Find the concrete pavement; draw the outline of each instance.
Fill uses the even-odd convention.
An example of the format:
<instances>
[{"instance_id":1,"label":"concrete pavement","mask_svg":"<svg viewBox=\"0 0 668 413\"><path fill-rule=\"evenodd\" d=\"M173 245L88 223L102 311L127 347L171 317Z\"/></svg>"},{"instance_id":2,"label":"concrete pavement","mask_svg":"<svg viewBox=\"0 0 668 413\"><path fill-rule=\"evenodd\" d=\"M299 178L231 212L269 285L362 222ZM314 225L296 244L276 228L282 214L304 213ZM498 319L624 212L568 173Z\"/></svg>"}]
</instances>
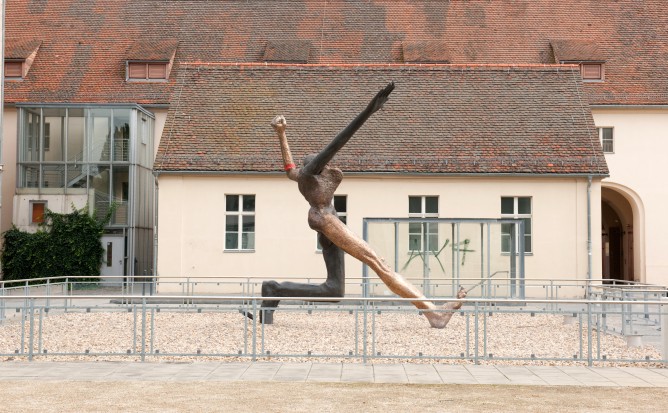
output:
<instances>
[{"instance_id":1,"label":"concrete pavement","mask_svg":"<svg viewBox=\"0 0 668 413\"><path fill-rule=\"evenodd\" d=\"M359 383L463 384L524 385L549 386L668 387L668 368L618 367L550 366L453 365L435 364L335 364L306 362L236 362L155 363L121 362L2 362L0 366L0 381L157 381L180 382L203 381L211 382L244 381Z\"/></svg>"}]
</instances>

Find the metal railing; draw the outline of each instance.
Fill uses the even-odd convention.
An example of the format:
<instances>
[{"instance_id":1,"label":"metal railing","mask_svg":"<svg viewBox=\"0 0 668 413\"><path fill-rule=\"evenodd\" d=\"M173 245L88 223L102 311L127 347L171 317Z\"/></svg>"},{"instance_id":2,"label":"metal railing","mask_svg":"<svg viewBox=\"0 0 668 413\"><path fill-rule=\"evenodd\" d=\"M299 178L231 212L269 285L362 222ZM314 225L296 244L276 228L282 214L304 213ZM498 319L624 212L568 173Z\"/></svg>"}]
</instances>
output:
<instances>
[{"instance_id":1,"label":"metal railing","mask_svg":"<svg viewBox=\"0 0 668 413\"><path fill-rule=\"evenodd\" d=\"M597 363L668 363L667 357L648 345L634 352L611 350L610 341L621 338L609 328L613 320L619 321L648 314L650 319L666 320L668 309L665 299L603 301L596 299L532 299L466 298L444 332L446 338L434 334L418 311L402 298L355 297L337 298L338 304L322 303L331 299L284 297L279 308L283 322L269 327L258 321L262 298L251 295L213 295L193 294L161 296L122 294L74 294L72 288L65 283L52 282L39 285L44 294L20 294L7 288L0 289L0 307L2 314L0 329L13 329L13 339L0 340L0 356L23 358L31 361L38 357L82 356L89 357L132 357L142 361L171 357L198 357L262 359L291 358L330 358L366 362L383 359L449 361L475 364L504 361L531 363L537 361L579 363L591 366ZM54 332L47 324L57 318L94 313L122 320L118 341L92 344L84 341L79 347L54 345L54 334L77 334L77 340L84 338L84 333L73 331ZM172 347L174 330L164 326L175 320L178 332L189 335L182 348ZM86 325L88 319L77 319L71 322L86 331L109 328L106 324ZM668 346L665 329L662 336L655 333L656 346ZM282 332L299 332L299 340L281 337ZM609 310L613 306L629 306L626 314ZM567 334L570 341L562 347L551 348ZM542 326L541 333L523 336L524 331L538 331L535 324ZM204 324L190 325L205 316L210 318ZM435 344L434 340L450 340L448 345ZM434 302L459 301L451 299L429 299ZM510 320L519 322L510 327L504 324ZM253 319L243 316L239 312L253 314ZM23 285L24 292L37 287ZM518 343L506 345L509 339L515 339ZM329 322L335 317L337 330ZM651 336L645 330L643 338Z\"/></svg>"}]
</instances>

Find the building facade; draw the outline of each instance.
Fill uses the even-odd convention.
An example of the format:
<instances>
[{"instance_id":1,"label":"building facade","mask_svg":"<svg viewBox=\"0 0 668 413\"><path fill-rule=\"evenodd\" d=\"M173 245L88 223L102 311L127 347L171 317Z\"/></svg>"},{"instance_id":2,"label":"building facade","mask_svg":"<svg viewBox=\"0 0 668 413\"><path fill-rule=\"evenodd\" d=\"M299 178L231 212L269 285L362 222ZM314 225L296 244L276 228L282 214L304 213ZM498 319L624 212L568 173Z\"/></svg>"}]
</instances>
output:
<instances>
[{"instance_id":1,"label":"building facade","mask_svg":"<svg viewBox=\"0 0 668 413\"><path fill-rule=\"evenodd\" d=\"M665 75L668 17L660 0L603 2L553 1L509 2L234 0L217 2L96 0L87 2L13 0L6 3L5 80L1 228L30 225L35 205L46 200L53 210L91 202L127 204L127 215L120 207L108 235L126 234L123 275L150 274L167 277L238 275L254 277L323 275L323 269L297 193L283 179L268 121L278 112L287 116L298 155L319 149L385 81L395 80L398 86L385 111L367 125L355 143L335 161L347 173L338 202L346 202L346 221L356 233L363 231L363 218L428 215L427 202L444 218L531 218L530 251L526 263L527 277L604 278L664 284L668 266L662 234L668 227L661 214L668 195L660 175L667 130L668 80ZM282 254L266 227L288 220L295 248ZM152 122L152 143L143 144L141 116ZM235 213L238 231L222 231L219 220ZM427 240L431 235L408 230L407 240ZM257 207L253 228L243 203ZM513 75L490 83L489 74L505 71ZM256 252L230 252L235 241L238 250L253 244ZM333 80L329 73L344 70L344 80ZM466 108L453 118L448 116L451 107ZM361 272L359 264L348 262L351 273ZM397 157L375 151L393 147ZM393 117L404 121L386 130ZM368 72L383 66L390 72Z\"/></svg>"}]
</instances>

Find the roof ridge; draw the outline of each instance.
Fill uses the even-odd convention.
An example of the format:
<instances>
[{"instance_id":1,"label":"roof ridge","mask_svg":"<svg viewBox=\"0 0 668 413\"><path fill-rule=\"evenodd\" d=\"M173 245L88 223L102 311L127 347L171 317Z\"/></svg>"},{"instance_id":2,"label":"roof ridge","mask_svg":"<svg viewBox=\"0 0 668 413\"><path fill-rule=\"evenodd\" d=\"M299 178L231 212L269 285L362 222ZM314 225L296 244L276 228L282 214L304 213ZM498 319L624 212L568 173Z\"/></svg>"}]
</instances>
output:
<instances>
[{"instance_id":1,"label":"roof ridge","mask_svg":"<svg viewBox=\"0 0 668 413\"><path fill-rule=\"evenodd\" d=\"M297 68L414 68L436 68L461 70L466 69L542 69L571 69L580 65L567 63L562 64L558 63L544 64L447 64L431 63L427 64L415 63L328 63L307 64L293 63L257 62L215 62L193 61L185 61L180 63L190 68L213 67L265 67L288 68L292 67Z\"/></svg>"}]
</instances>

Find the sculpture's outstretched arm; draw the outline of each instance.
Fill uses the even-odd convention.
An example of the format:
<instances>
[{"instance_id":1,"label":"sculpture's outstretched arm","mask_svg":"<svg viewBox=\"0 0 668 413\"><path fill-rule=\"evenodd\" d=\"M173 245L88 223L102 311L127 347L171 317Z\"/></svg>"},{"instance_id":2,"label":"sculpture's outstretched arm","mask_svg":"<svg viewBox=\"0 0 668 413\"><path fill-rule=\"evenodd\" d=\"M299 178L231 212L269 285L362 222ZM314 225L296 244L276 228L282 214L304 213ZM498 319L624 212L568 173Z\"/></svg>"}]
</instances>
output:
<instances>
[{"instance_id":1,"label":"sculpture's outstretched arm","mask_svg":"<svg viewBox=\"0 0 668 413\"><path fill-rule=\"evenodd\" d=\"M286 120L282 115L278 115L272 120L271 125L276 132L279 138L283 160L286 173L291 180L297 181L298 177L298 171L292 157L287 140L287 137L285 131L287 124Z\"/></svg>"},{"instance_id":2,"label":"sculpture's outstretched arm","mask_svg":"<svg viewBox=\"0 0 668 413\"><path fill-rule=\"evenodd\" d=\"M307 174L319 174L335 155L349 140L353 135L373 113L380 109L388 99L390 94L394 88L394 83L390 82L384 89L380 90L363 111L345 128L312 160L303 168L303 172Z\"/></svg>"}]
</instances>

